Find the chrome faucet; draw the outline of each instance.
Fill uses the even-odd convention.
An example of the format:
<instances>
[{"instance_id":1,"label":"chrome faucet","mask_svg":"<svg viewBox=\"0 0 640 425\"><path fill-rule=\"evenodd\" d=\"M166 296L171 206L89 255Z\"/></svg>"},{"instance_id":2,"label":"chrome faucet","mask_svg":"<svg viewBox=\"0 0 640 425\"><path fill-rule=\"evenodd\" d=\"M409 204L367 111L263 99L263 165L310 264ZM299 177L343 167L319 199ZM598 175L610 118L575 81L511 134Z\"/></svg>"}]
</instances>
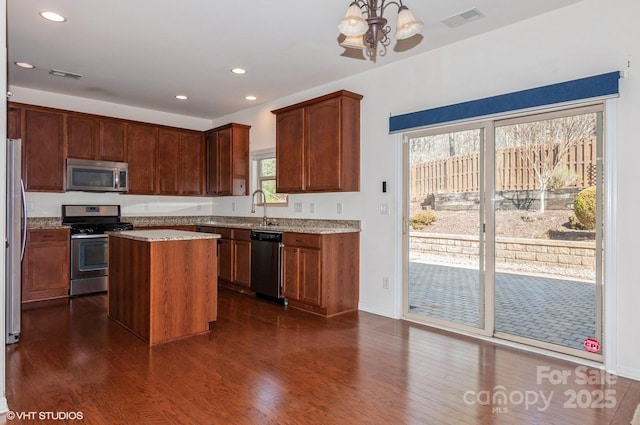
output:
<instances>
[{"instance_id":1,"label":"chrome faucet","mask_svg":"<svg viewBox=\"0 0 640 425\"><path fill-rule=\"evenodd\" d=\"M263 225L266 226L268 225L267 210L267 204L266 195L264 191L260 189L256 189L252 194L251 214L252 213L256 213L255 208L257 204L256 201L256 194L262 194L263 214Z\"/></svg>"}]
</instances>

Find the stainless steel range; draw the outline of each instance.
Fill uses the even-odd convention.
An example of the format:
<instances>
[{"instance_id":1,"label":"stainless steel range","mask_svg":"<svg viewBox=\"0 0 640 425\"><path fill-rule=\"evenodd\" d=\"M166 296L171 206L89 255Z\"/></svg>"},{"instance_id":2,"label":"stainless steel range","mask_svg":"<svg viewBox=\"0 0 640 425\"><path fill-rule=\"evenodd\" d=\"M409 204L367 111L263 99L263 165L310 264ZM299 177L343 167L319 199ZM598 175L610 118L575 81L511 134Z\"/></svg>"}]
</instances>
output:
<instances>
[{"instance_id":1,"label":"stainless steel range","mask_svg":"<svg viewBox=\"0 0 640 425\"><path fill-rule=\"evenodd\" d=\"M108 291L108 237L105 233L109 231L133 230L133 224L121 222L120 205L62 205L62 224L70 226L71 230L70 276L71 275L69 296Z\"/></svg>"}]
</instances>

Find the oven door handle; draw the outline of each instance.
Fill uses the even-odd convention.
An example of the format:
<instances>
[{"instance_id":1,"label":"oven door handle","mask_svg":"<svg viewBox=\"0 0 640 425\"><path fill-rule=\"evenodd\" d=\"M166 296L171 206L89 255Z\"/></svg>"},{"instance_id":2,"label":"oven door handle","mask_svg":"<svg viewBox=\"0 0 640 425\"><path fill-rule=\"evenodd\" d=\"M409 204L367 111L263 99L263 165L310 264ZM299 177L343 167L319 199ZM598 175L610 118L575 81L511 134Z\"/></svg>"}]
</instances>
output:
<instances>
[{"instance_id":1,"label":"oven door handle","mask_svg":"<svg viewBox=\"0 0 640 425\"><path fill-rule=\"evenodd\" d=\"M101 234L74 234L76 235L71 235L71 239L95 239L102 238L107 239L108 237L107 235Z\"/></svg>"}]
</instances>

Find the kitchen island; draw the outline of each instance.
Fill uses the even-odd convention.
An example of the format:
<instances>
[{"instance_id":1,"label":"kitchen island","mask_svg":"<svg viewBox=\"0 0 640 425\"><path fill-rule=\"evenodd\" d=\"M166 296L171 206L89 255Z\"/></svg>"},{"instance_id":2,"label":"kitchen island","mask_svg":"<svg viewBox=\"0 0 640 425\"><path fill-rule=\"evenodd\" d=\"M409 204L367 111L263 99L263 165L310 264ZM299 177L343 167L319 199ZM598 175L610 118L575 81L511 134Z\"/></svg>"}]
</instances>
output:
<instances>
[{"instance_id":1,"label":"kitchen island","mask_svg":"<svg viewBox=\"0 0 640 425\"><path fill-rule=\"evenodd\" d=\"M157 344L208 332L210 322L217 320L217 240L220 236L216 234L174 230L133 230L109 233L109 317L151 345Z\"/></svg>"}]
</instances>

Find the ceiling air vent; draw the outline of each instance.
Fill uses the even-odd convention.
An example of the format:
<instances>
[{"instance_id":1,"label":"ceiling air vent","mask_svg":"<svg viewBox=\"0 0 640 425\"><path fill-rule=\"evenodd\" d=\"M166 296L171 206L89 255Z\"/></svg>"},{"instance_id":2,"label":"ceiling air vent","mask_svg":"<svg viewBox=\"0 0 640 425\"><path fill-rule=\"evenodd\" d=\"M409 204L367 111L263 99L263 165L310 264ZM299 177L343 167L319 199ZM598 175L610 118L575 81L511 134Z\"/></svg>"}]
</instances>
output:
<instances>
[{"instance_id":1,"label":"ceiling air vent","mask_svg":"<svg viewBox=\"0 0 640 425\"><path fill-rule=\"evenodd\" d=\"M82 75L64 71L53 69L49 71L49 74L56 76L74 79L78 80L83 77L82 76Z\"/></svg>"},{"instance_id":2,"label":"ceiling air vent","mask_svg":"<svg viewBox=\"0 0 640 425\"><path fill-rule=\"evenodd\" d=\"M440 21L451 28L455 28L472 21L485 17L479 10L474 8Z\"/></svg>"}]
</instances>

